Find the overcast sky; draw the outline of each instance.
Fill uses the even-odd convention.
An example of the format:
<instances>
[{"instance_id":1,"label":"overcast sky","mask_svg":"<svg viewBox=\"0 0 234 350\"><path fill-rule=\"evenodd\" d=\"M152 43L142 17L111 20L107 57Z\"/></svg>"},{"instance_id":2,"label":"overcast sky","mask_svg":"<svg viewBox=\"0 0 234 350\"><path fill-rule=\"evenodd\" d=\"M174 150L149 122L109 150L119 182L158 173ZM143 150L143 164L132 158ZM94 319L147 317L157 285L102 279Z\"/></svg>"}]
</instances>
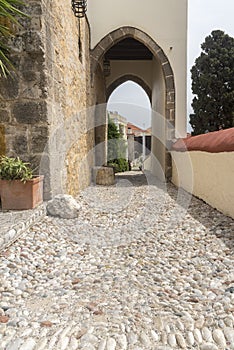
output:
<instances>
[{"instance_id":1,"label":"overcast sky","mask_svg":"<svg viewBox=\"0 0 234 350\"><path fill-rule=\"evenodd\" d=\"M212 30L219 29L234 37L234 0L188 0L189 5L188 30L188 88L187 92L188 98L188 116L191 111L191 106L192 96L191 87L190 70L196 58L200 55L201 49L201 45L204 41L205 37L210 34ZM145 92L134 83L130 82L127 82L115 90L112 94L109 100L108 107L109 110L116 110L121 114L127 117L131 121L142 127L148 127L150 123L150 103ZM142 108L137 108L130 105L125 105L128 104L142 105ZM142 116L144 110L144 121ZM188 128L190 130L189 125Z\"/></svg>"}]
</instances>

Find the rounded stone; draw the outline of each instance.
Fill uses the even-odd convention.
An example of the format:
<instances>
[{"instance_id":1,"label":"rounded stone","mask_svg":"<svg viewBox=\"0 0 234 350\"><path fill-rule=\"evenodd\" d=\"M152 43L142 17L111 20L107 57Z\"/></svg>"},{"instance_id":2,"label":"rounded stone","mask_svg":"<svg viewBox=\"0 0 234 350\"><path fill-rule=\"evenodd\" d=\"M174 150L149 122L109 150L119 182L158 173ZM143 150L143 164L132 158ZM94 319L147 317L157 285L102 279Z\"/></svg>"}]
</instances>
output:
<instances>
[{"instance_id":1,"label":"rounded stone","mask_svg":"<svg viewBox=\"0 0 234 350\"><path fill-rule=\"evenodd\" d=\"M200 350L219 350L217 346L213 343L206 343L200 346Z\"/></svg>"}]
</instances>

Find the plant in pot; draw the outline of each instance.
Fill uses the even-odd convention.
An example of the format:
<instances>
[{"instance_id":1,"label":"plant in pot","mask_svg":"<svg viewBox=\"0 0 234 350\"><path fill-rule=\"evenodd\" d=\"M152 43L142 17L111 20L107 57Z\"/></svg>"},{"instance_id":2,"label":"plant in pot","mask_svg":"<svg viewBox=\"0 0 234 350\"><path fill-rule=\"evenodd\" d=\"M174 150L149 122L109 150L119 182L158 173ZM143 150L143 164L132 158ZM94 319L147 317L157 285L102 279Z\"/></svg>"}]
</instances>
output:
<instances>
[{"instance_id":1,"label":"plant in pot","mask_svg":"<svg viewBox=\"0 0 234 350\"><path fill-rule=\"evenodd\" d=\"M21 210L32 209L34 208L43 202L43 176L34 176L33 172L28 163L23 162L19 157L15 158L10 158L3 155L0 159L0 194L2 210Z\"/></svg>"}]
</instances>

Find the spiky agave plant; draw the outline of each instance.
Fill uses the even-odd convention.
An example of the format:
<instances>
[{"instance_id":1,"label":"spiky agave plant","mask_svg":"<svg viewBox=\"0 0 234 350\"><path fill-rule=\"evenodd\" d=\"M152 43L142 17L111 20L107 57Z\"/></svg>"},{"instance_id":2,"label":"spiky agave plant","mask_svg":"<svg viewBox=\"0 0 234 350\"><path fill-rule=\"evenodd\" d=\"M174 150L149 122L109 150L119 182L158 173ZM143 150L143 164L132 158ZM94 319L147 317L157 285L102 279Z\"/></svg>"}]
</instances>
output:
<instances>
[{"instance_id":1,"label":"spiky agave plant","mask_svg":"<svg viewBox=\"0 0 234 350\"><path fill-rule=\"evenodd\" d=\"M7 38L13 35L10 29L10 26L6 23L12 24L19 25L18 18L24 16L28 16L17 8L17 6L25 4L20 0L0 0L0 20L1 18L0 25L0 77L2 76L6 77L6 74L9 73L9 70L14 68L8 57L9 49L5 43Z\"/></svg>"}]
</instances>

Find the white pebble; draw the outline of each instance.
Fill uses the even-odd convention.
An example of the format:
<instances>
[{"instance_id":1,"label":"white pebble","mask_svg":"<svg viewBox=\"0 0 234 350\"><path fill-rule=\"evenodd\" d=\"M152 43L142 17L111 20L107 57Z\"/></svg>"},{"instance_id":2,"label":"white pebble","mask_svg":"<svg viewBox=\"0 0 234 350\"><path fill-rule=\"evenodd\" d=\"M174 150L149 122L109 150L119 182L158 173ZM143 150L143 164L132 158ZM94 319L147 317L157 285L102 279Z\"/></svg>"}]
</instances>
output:
<instances>
[{"instance_id":1,"label":"white pebble","mask_svg":"<svg viewBox=\"0 0 234 350\"><path fill-rule=\"evenodd\" d=\"M222 347L225 348L226 346L226 341L223 333L222 330L218 329L215 329L213 332L213 338L215 342L216 342L218 346L222 348Z\"/></svg>"},{"instance_id":2,"label":"white pebble","mask_svg":"<svg viewBox=\"0 0 234 350\"><path fill-rule=\"evenodd\" d=\"M106 345L107 350L115 350L116 346L116 342L114 338L108 338Z\"/></svg>"}]
</instances>

